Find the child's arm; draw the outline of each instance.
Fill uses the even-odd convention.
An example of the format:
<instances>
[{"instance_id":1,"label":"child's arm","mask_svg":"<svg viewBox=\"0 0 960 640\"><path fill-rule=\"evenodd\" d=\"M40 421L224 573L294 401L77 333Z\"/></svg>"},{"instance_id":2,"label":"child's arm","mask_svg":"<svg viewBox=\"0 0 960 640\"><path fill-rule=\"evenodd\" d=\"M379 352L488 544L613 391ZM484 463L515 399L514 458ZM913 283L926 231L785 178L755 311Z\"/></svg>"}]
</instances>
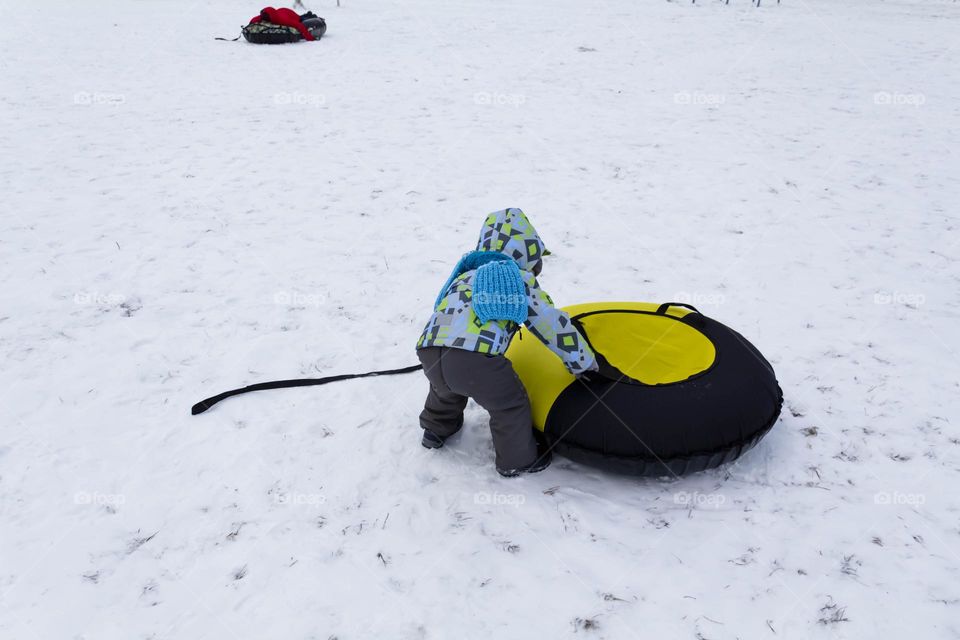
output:
<instances>
[{"instance_id":1,"label":"child's arm","mask_svg":"<svg viewBox=\"0 0 960 640\"><path fill-rule=\"evenodd\" d=\"M548 294L539 287L534 277L530 275L525 280L529 302L528 319L524 324L533 335L540 340L563 361L567 369L574 375L598 369L594 353L584 338L573 324L568 314L556 308Z\"/></svg>"}]
</instances>

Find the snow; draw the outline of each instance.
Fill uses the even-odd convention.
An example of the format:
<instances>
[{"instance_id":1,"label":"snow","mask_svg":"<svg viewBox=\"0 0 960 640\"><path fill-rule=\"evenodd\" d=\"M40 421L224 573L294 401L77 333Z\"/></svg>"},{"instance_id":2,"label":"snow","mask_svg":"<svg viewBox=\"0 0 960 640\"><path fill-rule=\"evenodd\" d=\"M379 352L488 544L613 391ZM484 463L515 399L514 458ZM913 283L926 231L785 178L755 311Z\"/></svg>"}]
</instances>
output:
<instances>
[{"instance_id":1,"label":"snow","mask_svg":"<svg viewBox=\"0 0 960 640\"><path fill-rule=\"evenodd\" d=\"M960 500L958 239L960 70L956 38L960 4L941 0L722 2L353 0L310 7L330 23L322 42L276 47L223 42L260 7L221 0L193 3L155 0L7 4L2 30L0 289L0 639L258 638L796 638L960 638ZM207 395L257 381L398 367L416 362L412 347L452 262L473 243L485 212L509 206L524 207L554 253L540 280L559 304L601 300L687 300L752 340L774 364L786 398L783 418L757 448L726 468L675 480L622 477L559 459L544 473L507 481L495 474L485 413L471 404L463 433L441 452L421 449L416 418L427 386L419 374L241 396L193 418L188 408Z\"/></svg>"}]
</instances>

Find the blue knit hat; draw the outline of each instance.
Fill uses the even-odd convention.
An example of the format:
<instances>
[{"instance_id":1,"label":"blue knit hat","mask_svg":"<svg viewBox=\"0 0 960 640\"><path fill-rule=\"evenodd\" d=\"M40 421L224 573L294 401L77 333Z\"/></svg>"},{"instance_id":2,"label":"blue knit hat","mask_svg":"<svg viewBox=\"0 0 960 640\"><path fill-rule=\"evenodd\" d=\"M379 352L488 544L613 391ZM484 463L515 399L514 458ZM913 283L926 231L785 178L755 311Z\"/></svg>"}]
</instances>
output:
<instances>
[{"instance_id":1,"label":"blue knit hat","mask_svg":"<svg viewBox=\"0 0 960 640\"><path fill-rule=\"evenodd\" d=\"M489 251L474 251L464 254L454 267L450 275L437 296L434 307L435 309L441 302L454 280L462 274L468 271L475 270L489 262L511 260L508 256L497 252Z\"/></svg>"},{"instance_id":2,"label":"blue knit hat","mask_svg":"<svg viewBox=\"0 0 960 640\"><path fill-rule=\"evenodd\" d=\"M481 322L485 323L490 320L507 320L520 324L527 320L528 302L525 283L519 266L511 257L495 251L474 251L463 255L455 266L448 279L441 289L435 302L434 309L438 307L454 281L462 274L468 271L476 270L471 299L474 311Z\"/></svg>"},{"instance_id":3,"label":"blue knit hat","mask_svg":"<svg viewBox=\"0 0 960 640\"><path fill-rule=\"evenodd\" d=\"M525 283L522 277L519 267L515 261L509 260L491 262L479 267L474 278L472 302L474 311L481 323L485 323L491 320L507 320L521 325L527 320L528 310L528 300Z\"/></svg>"}]
</instances>

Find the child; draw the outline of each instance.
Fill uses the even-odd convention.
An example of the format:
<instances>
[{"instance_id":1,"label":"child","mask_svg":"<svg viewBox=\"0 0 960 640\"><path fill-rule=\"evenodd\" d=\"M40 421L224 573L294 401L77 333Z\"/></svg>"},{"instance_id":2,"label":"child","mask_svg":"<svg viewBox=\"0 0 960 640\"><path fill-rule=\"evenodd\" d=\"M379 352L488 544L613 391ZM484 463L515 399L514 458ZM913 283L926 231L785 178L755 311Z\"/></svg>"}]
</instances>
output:
<instances>
[{"instance_id":1,"label":"child","mask_svg":"<svg viewBox=\"0 0 960 640\"><path fill-rule=\"evenodd\" d=\"M489 413L498 473L506 477L541 471L551 463L550 450L535 440L529 400L522 383L504 353L520 324L561 358L569 371L577 376L597 369L595 356L566 313L555 308L549 296L539 286L536 279L542 268L542 258L549 253L522 210L512 207L491 214L485 219L476 251L464 255L439 294L432 315L417 344L417 353L431 386L420 419L423 447L438 448L463 426L463 410L470 396Z\"/></svg>"}]
</instances>

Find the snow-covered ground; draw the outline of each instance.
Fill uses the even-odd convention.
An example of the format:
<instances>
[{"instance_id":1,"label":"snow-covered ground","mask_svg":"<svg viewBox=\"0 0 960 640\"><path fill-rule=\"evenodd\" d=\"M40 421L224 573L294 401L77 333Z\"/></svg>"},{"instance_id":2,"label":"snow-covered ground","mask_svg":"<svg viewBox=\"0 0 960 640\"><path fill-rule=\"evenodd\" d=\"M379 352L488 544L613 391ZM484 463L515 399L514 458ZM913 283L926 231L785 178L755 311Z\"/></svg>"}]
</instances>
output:
<instances>
[{"instance_id":1,"label":"snow-covered ground","mask_svg":"<svg viewBox=\"0 0 960 640\"><path fill-rule=\"evenodd\" d=\"M645 0L347 0L307 6L328 19L329 35L318 43L271 47L222 42L261 7L232 1L4 2L0 32L0 208L0 639L29 639L626 638L960 638L960 437L958 203L960 199L960 4L948 1L765 0L763 4ZM495 473L484 411L470 405L465 432L441 452L421 449L417 417L427 384L419 374L244 396L191 418L189 405L213 393L255 381L390 368L416 362L412 347L451 263L474 242L484 213L507 206L524 207L554 253L540 281L559 303L612 299L688 301L745 334L771 359L786 395L784 415L762 444L732 466L674 481L619 477L559 459L543 474L506 481Z\"/></svg>"}]
</instances>

